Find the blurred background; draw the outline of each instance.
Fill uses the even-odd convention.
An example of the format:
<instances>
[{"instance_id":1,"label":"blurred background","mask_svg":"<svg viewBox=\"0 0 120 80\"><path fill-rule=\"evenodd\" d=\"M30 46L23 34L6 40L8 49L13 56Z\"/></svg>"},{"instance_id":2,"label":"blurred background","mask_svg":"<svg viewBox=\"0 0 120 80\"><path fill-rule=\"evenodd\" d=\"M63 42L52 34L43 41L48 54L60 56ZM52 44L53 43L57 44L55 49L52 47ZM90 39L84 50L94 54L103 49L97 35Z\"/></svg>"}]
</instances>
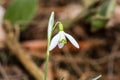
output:
<instances>
[{"instance_id":1,"label":"blurred background","mask_svg":"<svg viewBox=\"0 0 120 80\"><path fill-rule=\"evenodd\" d=\"M55 21L61 21L64 27L66 32L73 36L77 41L81 47L78 49L74 48L69 41L61 50L57 47L52 51L51 51L49 63L48 79L51 80L87 80L91 80L97 76L102 75L102 77L98 80L120 80L120 23L120 0L0 0L0 80L43 80L44 73L45 69L45 63L47 43L47 30L49 18L52 11L56 12L55 13ZM55 34L59 31L56 30L54 34Z\"/></svg>"}]
</instances>

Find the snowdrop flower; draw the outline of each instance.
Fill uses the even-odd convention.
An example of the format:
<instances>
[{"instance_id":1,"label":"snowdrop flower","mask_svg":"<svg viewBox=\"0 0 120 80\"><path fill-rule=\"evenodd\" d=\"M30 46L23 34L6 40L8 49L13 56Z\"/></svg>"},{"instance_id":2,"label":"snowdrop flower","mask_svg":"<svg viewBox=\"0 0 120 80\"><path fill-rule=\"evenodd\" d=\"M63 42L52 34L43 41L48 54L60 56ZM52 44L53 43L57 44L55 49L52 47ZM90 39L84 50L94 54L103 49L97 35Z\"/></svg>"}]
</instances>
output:
<instances>
[{"instance_id":1,"label":"snowdrop flower","mask_svg":"<svg viewBox=\"0 0 120 80\"><path fill-rule=\"evenodd\" d=\"M70 35L66 33L63 31L63 25L61 23L59 24L59 33L54 36L53 39L51 40L50 48L49 49L50 51L53 50L58 45L59 48L62 48L64 46L64 44L66 44L67 43L67 39L70 41L76 48L79 48L79 46L76 40ZM66 38L68 38L66 39Z\"/></svg>"}]
</instances>

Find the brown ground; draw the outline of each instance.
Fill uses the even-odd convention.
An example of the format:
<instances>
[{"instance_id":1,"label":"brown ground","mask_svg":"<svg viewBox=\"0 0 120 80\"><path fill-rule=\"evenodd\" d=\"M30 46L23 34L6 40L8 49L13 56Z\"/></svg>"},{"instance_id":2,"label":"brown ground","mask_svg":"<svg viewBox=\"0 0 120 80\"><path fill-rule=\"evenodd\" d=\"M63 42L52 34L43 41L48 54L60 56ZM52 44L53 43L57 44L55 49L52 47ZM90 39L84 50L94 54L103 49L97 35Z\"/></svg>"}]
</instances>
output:
<instances>
[{"instance_id":1,"label":"brown ground","mask_svg":"<svg viewBox=\"0 0 120 80\"><path fill-rule=\"evenodd\" d=\"M120 50L120 34L119 19L116 17L120 17L120 14L115 12L113 21L112 22L112 27L111 25L104 28L95 32L91 32L90 27L91 26L83 21L79 20L74 24L72 24L68 29L67 27L65 31L75 37L75 38L78 42L80 46L80 49L77 49L72 46L71 43L68 42L62 50L60 50L57 48L52 51L50 55L49 72L49 80L60 80L63 76L65 80L91 80L92 78L97 76L101 74L102 76L103 77L99 80L120 80L120 54L119 56ZM26 51L30 52L33 59L40 68L44 71L45 63L46 49L47 45L46 36L48 18L49 18L51 11L55 11L56 16L56 20L71 19L75 17L81 11L82 7L80 3L80 0L39 0L39 8L35 18L34 19L35 24L31 22L29 26L26 30L21 32L20 41L20 42L22 46ZM0 63L1 61L0 70L0 80L34 80L33 76L30 75L15 56L9 54L9 52L5 47L4 51L2 48L0 55ZM118 6L117 12L120 8Z\"/></svg>"}]
</instances>

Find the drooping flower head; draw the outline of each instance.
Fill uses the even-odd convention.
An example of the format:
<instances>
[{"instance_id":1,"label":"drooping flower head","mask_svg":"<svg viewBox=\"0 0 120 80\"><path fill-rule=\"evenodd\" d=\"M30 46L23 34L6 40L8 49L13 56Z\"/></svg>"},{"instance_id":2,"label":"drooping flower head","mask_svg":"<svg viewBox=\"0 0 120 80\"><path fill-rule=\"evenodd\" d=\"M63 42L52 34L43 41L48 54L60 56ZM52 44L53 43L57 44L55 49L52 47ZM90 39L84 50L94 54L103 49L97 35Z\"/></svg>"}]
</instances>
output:
<instances>
[{"instance_id":1,"label":"drooping flower head","mask_svg":"<svg viewBox=\"0 0 120 80\"><path fill-rule=\"evenodd\" d=\"M50 48L49 49L50 51L53 50L58 45L59 48L62 48L67 43L67 39L70 41L76 48L79 48L79 46L76 40L72 36L64 32L64 28L63 28L63 25L61 23L58 24L59 27L59 32L53 37L50 44ZM68 38L66 39L66 38Z\"/></svg>"}]
</instances>

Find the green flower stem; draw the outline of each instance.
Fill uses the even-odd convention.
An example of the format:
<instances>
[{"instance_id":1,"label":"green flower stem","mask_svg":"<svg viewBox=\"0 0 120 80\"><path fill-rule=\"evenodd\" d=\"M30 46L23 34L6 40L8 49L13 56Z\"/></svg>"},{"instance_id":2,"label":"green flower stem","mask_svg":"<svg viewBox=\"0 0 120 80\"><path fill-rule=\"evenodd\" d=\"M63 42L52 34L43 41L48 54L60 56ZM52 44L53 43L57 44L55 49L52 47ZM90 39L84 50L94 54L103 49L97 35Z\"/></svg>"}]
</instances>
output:
<instances>
[{"instance_id":1,"label":"green flower stem","mask_svg":"<svg viewBox=\"0 0 120 80\"><path fill-rule=\"evenodd\" d=\"M47 53L46 58L46 64L45 73L44 80L47 80L48 73L48 69L49 57L50 52L49 51L49 46L51 37L51 35L49 39L48 37L48 45L46 55Z\"/></svg>"},{"instance_id":2,"label":"green flower stem","mask_svg":"<svg viewBox=\"0 0 120 80\"><path fill-rule=\"evenodd\" d=\"M51 34L49 35L47 41L48 39L48 45L46 55L47 53L46 58L46 66L45 73L44 80L47 80L48 72L48 66L50 53L49 50L50 42L52 34L57 26L58 24L59 28L59 31L63 31L63 27L62 23L58 21L57 23L56 21L56 23L53 27Z\"/></svg>"},{"instance_id":3,"label":"green flower stem","mask_svg":"<svg viewBox=\"0 0 120 80\"><path fill-rule=\"evenodd\" d=\"M49 48L47 48L47 52L46 59L46 67L45 71L46 69L45 74L44 80L47 80L48 72L48 66L49 60L49 56L50 52L49 54Z\"/></svg>"},{"instance_id":4,"label":"green flower stem","mask_svg":"<svg viewBox=\"0 0 120 80\"><path fill-rule=\"evenodd\" d=\"M53 28L53 33L54 31L57 26L58 25L62 23L59 21L57 21Z\"/></svg>"}]
</instances>

